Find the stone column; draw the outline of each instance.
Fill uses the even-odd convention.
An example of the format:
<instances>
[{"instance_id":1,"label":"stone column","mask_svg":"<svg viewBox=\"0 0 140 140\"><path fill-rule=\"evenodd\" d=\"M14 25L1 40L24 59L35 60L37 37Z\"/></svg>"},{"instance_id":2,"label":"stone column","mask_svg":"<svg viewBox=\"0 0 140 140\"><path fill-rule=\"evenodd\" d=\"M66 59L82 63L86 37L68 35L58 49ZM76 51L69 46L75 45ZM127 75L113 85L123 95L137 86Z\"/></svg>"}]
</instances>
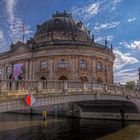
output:
<instances>
[{"instance_id":1,"label":"stone column","mask_svg":"<svg viewBox=\"0 0 140 140\"><path fill-rule=\"evenodd\" d=\"M34 59L33 57L32 62L32 80L35 80L36 66L35 57Z\"/></svg>"},{"instance_id":2,"label":"stone column","mask_svg":"<svg viewBox=\"0 0 140 140\"><path fill-rule=\"evenodd\" d=\"M6 78L5 77L5 66L3 64L1 68L2 70L1 80L2 79Z\"/></svg>"},{"instance_id":3,"label":"stone column","mask_svg":"<svg viewBox=\"0 0 140 140\"><path fill-rule=\"evenodd\" d=\"M32 75L33 73L32 68L33 70L32 58L29 62L29 80L32 80Z\"/></svg>"},{"instance_id":4,"label":"stone column","mask_svg":"<svg viewBox=\"0 0 140 140\"><path fill-rule=\"evenodd\" d=\"M48 72L49 70L48 80L52 80L53 78L53 57L50 57L50 58L48 62Z\"/></svg>"},{"instance_id":5,"label":"stone column","mask_svg":"<svg viewBox=\"0 0 140 140\"><path fill-rule=\"evenodd\" d=\"M92 56L92 81L95 82L96 80L96 57L94 56Z\"/></svg>"},{"instance_id":6,"label":"stone column","mask_svg":"<svg viewBox=\"0 0 140 140\"><path fill-rule=\"evenodd\" d=\"M12 63L11 66L11 73L14 74L14 63Z\"/></svg>"},{"instance_id":7,"label":"stone column","mask_svg":"<svg viewBox=\"0 0 140 140\"><path fill-rule=\"evenodd\" d=\"M25 80L28 80L29 79L28 74L29 76L29 64L28 59L25 63Z\"/></svg>"},{"instance_id":8,"label":"stone column","mask_svg":"<svg viewBox=\"0 0 140 140\"><path fill-rule=\"evenodd\" d=\"M70 66L72 70L72 75L70 77L72 78L69 80L77 80L77 76L78 76L77 72L78 68L78 59L77 61L76 56L72 56L72 60L70 62Z\"/></svg>"}]
</instances>

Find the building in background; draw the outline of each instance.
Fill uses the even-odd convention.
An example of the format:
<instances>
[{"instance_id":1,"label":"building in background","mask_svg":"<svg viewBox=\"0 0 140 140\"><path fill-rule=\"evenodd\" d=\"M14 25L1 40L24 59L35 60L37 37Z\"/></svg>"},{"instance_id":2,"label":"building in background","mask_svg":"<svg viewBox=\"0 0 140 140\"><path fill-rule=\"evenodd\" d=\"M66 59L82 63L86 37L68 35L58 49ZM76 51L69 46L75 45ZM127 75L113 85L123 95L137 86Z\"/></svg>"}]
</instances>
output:
<instances>
[{"instance_id":1,"label":"building in background","mask_svg":"<svg viewBox=\"0 0 140 140\"><path fill-rule=\"evenodd\" d=\"M94 42L94 37L90 37L90 31L86 29L81 21L77 21L73 19L71 14L69 14L64 11L63 13L56 12L52 17L52 18L46 21L42 25L37 25L37 29L35 34L33 38L31 38L25 43L19 41L15 44L11 44L9 51L0 54L0 75L1 79L8 79L11 72L16 80L20 72L24 75L24 79L29 80L64 80L87 81L91 81L103 83L113 83L113 65L115 57L112 51L112 47L110 48L107 47L107 41L105 41L105 45L98 44Z\"/></svg>"}]
</instances>

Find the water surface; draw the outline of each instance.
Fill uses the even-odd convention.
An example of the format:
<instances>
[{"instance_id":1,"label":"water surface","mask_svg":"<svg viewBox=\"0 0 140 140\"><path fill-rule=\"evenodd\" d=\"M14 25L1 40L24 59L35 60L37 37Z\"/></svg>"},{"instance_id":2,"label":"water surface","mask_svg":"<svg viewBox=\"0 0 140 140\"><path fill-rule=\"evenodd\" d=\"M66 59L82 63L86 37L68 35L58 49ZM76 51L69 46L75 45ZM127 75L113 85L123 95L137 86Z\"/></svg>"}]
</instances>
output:
<instances>
[{"instance_id":1,"label":"water surface","mask_svg":"<svg viewBox=\"0 0 140 140\"><path fill-rule=\"evenodd\" d=\"M97 140L140 140L140 122L129 122L115 121L103 120L83 119L61 118L48 117L46 121L42 121L42 116L37 115L33 116L18 114L4 113L6 114L0 114L0 140Z\"/></svg>"}]
</instances>

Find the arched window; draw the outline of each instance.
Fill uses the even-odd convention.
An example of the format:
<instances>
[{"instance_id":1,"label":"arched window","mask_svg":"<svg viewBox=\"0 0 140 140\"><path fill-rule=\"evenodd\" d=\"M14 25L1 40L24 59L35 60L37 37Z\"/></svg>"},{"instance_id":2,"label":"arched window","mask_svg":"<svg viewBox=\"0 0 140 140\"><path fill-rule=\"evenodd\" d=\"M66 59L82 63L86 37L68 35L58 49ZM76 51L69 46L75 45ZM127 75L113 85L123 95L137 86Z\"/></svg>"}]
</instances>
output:
<instances>
[{"instance_id":1,"label":"arched window","mask_svg":"<svg viewBox=\"0 0 140 140\"><path fill-rule=\"evenodd\" d=\"M105 73L110 73L110 67L107 63L105 66Z\"/></svg>"},{"instance_id":2,"label":"arched window","mask_svg":"<svg viewBox=\"0 0 140 140\"><path fill-rule=\"evenodd\" d=\"M101 71L102 69L102 63L101 62L97 62L96 67L97 67L97 71Z\"/></svg>"},{"instance_id":3,"label":"arched window","mask_svg":"<svg viewBox=\"0 0 140 140\"><path fill-rule=\"evenodd\" d=\"M7 75L10 74L11 70L10 71L10 66L7 66L6 69L6 73Z\"/></svg>"},{"instance_id":4,"label":"arched window","mask_svg":"<svg viewBox=\"0 0 140 140\"><path fill-rule=\"evenodd\" d=\"M80 68L87 68L87 61L85 60L80 60Z\"/></svg>"},{"instance_id":5,"label":"arched window","mask_svg":"<svg viewBox=\"0 0 140 140\"><path fill-rule=\"evenodd\" d=\"M110 67L111 66L107 65L107 72L110 73Z\"/></svg>"},{"instance_id":6,"label":"arched window","mask_svg":"<svg viewBox=\"0 0 140 140\"><path fill-rule=\"evenodd\" d=\"M0 66L0 75L2 75L2 68Z\"/></svg>"},{"instance_id":7,"label":"arched window","mask_svg":"<svg viewBox=\"0 0 140 140\"><path fill-rule=\"evenodd\" d=\"M59 68L67 68L67 60L63 59L59 61Z\"/></svg>"}]
</instances>

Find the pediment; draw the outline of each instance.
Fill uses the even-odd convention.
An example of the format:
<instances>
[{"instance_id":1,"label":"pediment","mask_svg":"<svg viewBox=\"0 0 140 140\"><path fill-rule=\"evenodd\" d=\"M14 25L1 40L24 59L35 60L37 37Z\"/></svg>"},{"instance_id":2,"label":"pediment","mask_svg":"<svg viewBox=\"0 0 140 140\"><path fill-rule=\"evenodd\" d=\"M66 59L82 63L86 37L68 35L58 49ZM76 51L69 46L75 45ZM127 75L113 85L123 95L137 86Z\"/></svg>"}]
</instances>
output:
<instances>
[{"instance_id":1,"label":"pediment","mask_svg":"<svg viewBox=\"0 0 140 140\"><path fill-rule=\"evenodd\" d=\"M11 46L11 51L14 52L24 52L22 51L26 52L29 52L30 48L24 43L19 41L17 43Z\"/></svg>"}]
</instances>

